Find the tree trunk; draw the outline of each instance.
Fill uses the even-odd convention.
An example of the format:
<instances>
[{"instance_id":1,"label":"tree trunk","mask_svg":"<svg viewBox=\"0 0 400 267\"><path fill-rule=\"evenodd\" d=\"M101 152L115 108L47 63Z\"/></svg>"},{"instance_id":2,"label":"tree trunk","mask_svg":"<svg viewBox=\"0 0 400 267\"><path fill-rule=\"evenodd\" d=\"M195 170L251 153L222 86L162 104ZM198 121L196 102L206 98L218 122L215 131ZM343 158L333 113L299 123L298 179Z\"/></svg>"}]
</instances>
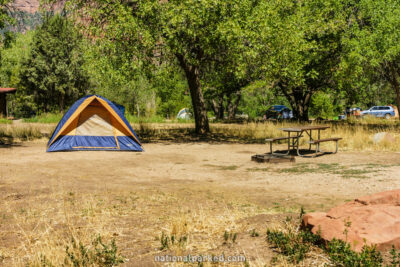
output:
<instances>
[{"instance_id":1,"label":"tree trunk","mask_svg":"<svg viewBox=\"0 0 400 267\"><path fill-rule=\"evenodd\" d=\"M241 96L241 92L239 91L234 94L235 96L236 94L236 100L235 98L232 102L232 94L229 95L228 110L228 119L232 120L233 119L235 118L235 114L237 113L238 106L240 102Z\"/></svg>"},{"instance_id":2,"label":"tree trunk","mask_svg":"<svg viewBox=\"0 0 400 267\"><path fill-rule=\"evenodd\" d=\"M214 99L212 99L211 104L212 104L212 108L215 115L216 119L221 120L224 118L224 111L223 100L223 96L222 94L218 96L218 102Z\"/></svg>"},{"instance_id":3,"label":"tree trunk","mask_svg":"<svg viewBox=\"0 0 400 267\"><path fill-rule=\"evenodd\" d=\"M195 126L197 134L204 134L209 132L209 123L206 109L201 87L199 68L196 66L191 65L187 63L183 55L177 54L176 56L178 60L180 65L184 71L187 79L190 91L195 120Z\"/></svg>"},{"instance_id":4,"label":"tree trunk","mask_svg":"<svg viewBox=\"0 0 400 267\"><path fill-rule=\"evenodd\" d=\"M400 120L400 94L399 83L397 79L396 71L395 71L393 66L391 64L391 73L392 77L391 82L393 88L394 88L396 95L396 101L397 107L399 118Z\"/></svg>"},{"instance_id":5,"label":"tree trunk","mask_svg":"<svg viewBox=\"0 0 400 267\"><path fill-rule=\"evenodd\" d=\"M59 98L59 104L61 113L64 113L64 101L65 97L64 94L61 94Z\"/></svg>"},{"instance_id":6,"label":"tree trunk","mask_svg":"<svg viewBox=\"0 0 400 267\"><path fill-rule=\"evenodd\" d=\"M291 105L291 106L293 110L293 114L294 118L300 121L303 121L308 122L309 120L308 111L311 99L312 93L309 91L305 92L300 88L296 90L295 91L294 89L292 93L289 93L284 90L282 90Z\"/></svg>"}]
</instances>

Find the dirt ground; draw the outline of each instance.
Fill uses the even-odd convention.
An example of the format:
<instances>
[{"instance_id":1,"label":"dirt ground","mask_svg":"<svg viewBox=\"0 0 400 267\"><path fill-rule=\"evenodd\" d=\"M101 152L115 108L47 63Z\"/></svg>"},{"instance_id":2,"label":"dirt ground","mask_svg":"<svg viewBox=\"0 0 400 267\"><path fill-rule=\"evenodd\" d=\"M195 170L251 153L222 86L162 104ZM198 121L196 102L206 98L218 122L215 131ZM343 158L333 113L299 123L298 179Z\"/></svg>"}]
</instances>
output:
<instances>
[{"instance_id":1,"label":"dirt ground","mask_svg":"<svg viewBox=\"0 0 400 267\"><path fill-rule=\"evenodd\" d=\"M156 255L222 255L227 256L243 255L251 266L270 266L272 258L276 255L265 240L267 228L276 228L288 216L296 216L302 206L308 211L325 211L336 205L363 195L400 188L400 153L388 152L341 152L316 158L296 158L296 163L272 164L250 162L251 155L266 152L267 146L258 144L154 143L144 144L144 153L120 152L68 152L46 153L44 141L38 141L0 148L0 265L11 266L38 265L42 262L51 262L56 266L65 261L66 249L74 239L90 246L94 236L100 234L107 242L114 238L121 254L127 259L124 266L157 266L163 263L154 261ZM257 232L258 236L251 236L251 231Z\"/></svg>"}]
</instances>

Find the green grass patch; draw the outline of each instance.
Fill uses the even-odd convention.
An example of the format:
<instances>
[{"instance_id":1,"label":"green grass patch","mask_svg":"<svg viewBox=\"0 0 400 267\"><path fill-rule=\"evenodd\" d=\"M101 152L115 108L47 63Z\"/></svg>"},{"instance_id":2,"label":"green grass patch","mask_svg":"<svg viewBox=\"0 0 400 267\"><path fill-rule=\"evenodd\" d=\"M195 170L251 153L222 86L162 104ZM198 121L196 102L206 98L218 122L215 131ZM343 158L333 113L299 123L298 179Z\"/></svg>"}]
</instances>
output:
<instances>
[{"instance_id":1,"label":"green grass patch","mask_svg":"<svg viewBox=\"0 0 400 267\"><path fill-rule=\"evenodd\" d=\"M293 167L280 169L279 172L286 173L301 174L313 172L317 169L309 166L311 166L311 164L305 163L300 163L298 164L297 164Z\"/></svg>"},{"instance_id":2,"label":"green grass patch","mask_svg":"<svg viewBox=\"0 0 400 267\"><path fill-rule=\"evenodd\" d=\"M140 117L133 115L129 113L126 113L125 116L127 120L131 123L165 123L166 121L166 119L164 117L156 115L144 117Z\"/></svg>"},{"instance_id":3,"label":"green grass patch","mask_svg":"<svg viewBox=\"0 0 400 267\"><path fill-rule=\"evenodd\" d=\"M366 174L376 173L381 171L380 168L385 168L393 166L391 165L370 164L360 165L356 167L344 166L337 163L328 164L324 163L313 164L305 163L297 164L294 167L279 169L278 172L285 173L299 174L314 173L327 173L340 175L343 178L367 178Z\"/></svg>"},{"instance_id":4,"label":"green grass patch","mask_svg":"<svg viewBox=\"0 0 400 267\"><path fill-rule=\"evenodd\" d=\"M5 118L0 118L0 124L11 124L12 122L12 120L9 120Z\"/></svg>"},{"instance_id":5,"label":"green grass patch","mask_svg":"<svg viewBox=\"0 0 400 267\"><path fill-rule=\"evenodd\" d=\"M246 171L251 172L264 172L269 170L269 168L260 168L254 167L256 168L247 168Z\"/></svg>"},{"instance_id":6,"label":"green grass patch","mask_svg":"<svg viewBox=\"0 0 400 267\"><path fill-rule=\"evenodd\" d=\"M224 165L218 165L206 164L202 166L207 167L211 167L215 168L219 170L234 170L238 169L238 166L234 165L222 166Z\"/></svg>"},{"instance_id":7,"label":"green grass patch","mask_svg":"<svg viewBox=\"0 0 400 267\"><path fill-rule=\"evenodd\" d=\"M339 174L344 178L367 178L366 174L374 173L375 172L379 172L378 170L368 169L347 169L336 172Z\"/></svg>"},{"instance_id":8,"label":"green grass patch","mask_svg":"<svg viewBox=\"0 0 400 267\"><path fill-rule=\"evenodd\" d=\"M29 118L24 118L23 120L24 122L33 123L58 123L61 119L63 116L63 114L61 113L44 113L40 115L39 115Z\"/></svg>"}]
</instances>

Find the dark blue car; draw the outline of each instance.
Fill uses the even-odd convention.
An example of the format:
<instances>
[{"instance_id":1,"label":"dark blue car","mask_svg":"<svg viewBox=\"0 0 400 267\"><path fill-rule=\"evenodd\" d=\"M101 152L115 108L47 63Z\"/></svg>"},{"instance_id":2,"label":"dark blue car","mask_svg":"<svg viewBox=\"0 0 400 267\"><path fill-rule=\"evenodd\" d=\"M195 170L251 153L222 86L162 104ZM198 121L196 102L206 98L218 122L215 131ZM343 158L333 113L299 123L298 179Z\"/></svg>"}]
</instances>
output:
<instances>
[{"instance_id":1,"label":"dark blue car","mask_svg":"<svg viewBox=\"0 0 400 267\"><path fill-rule=\"evenodd\" d=\"M289 108L284 105L273 105L272 107L267 110L264 116L265 119L289 119L293 118L293 112Z\"/></svg>"}]
</instances>

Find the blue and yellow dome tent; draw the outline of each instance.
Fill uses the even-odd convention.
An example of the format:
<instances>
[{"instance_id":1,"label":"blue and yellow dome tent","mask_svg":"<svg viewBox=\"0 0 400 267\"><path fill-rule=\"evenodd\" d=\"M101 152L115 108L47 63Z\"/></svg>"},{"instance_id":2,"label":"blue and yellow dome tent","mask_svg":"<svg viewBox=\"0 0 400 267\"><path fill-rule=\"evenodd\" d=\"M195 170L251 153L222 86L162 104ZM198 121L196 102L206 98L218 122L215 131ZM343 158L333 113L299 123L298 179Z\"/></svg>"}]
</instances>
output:
<instances>
[{"instance_id":1,"label":"blue and yellow dome tent","mask_svg":"<svg viewBox=\"0 0 400 267\"><path fill-rule=\"evenodd\" d=\"M144 151L138 137L118 107L115 106L112 102L105 98L97 95L88 95L76 101L62 118L54 131L48 143L47 152L79 150L101 150L124 151Z\"/></svg>"}]
</instances>

